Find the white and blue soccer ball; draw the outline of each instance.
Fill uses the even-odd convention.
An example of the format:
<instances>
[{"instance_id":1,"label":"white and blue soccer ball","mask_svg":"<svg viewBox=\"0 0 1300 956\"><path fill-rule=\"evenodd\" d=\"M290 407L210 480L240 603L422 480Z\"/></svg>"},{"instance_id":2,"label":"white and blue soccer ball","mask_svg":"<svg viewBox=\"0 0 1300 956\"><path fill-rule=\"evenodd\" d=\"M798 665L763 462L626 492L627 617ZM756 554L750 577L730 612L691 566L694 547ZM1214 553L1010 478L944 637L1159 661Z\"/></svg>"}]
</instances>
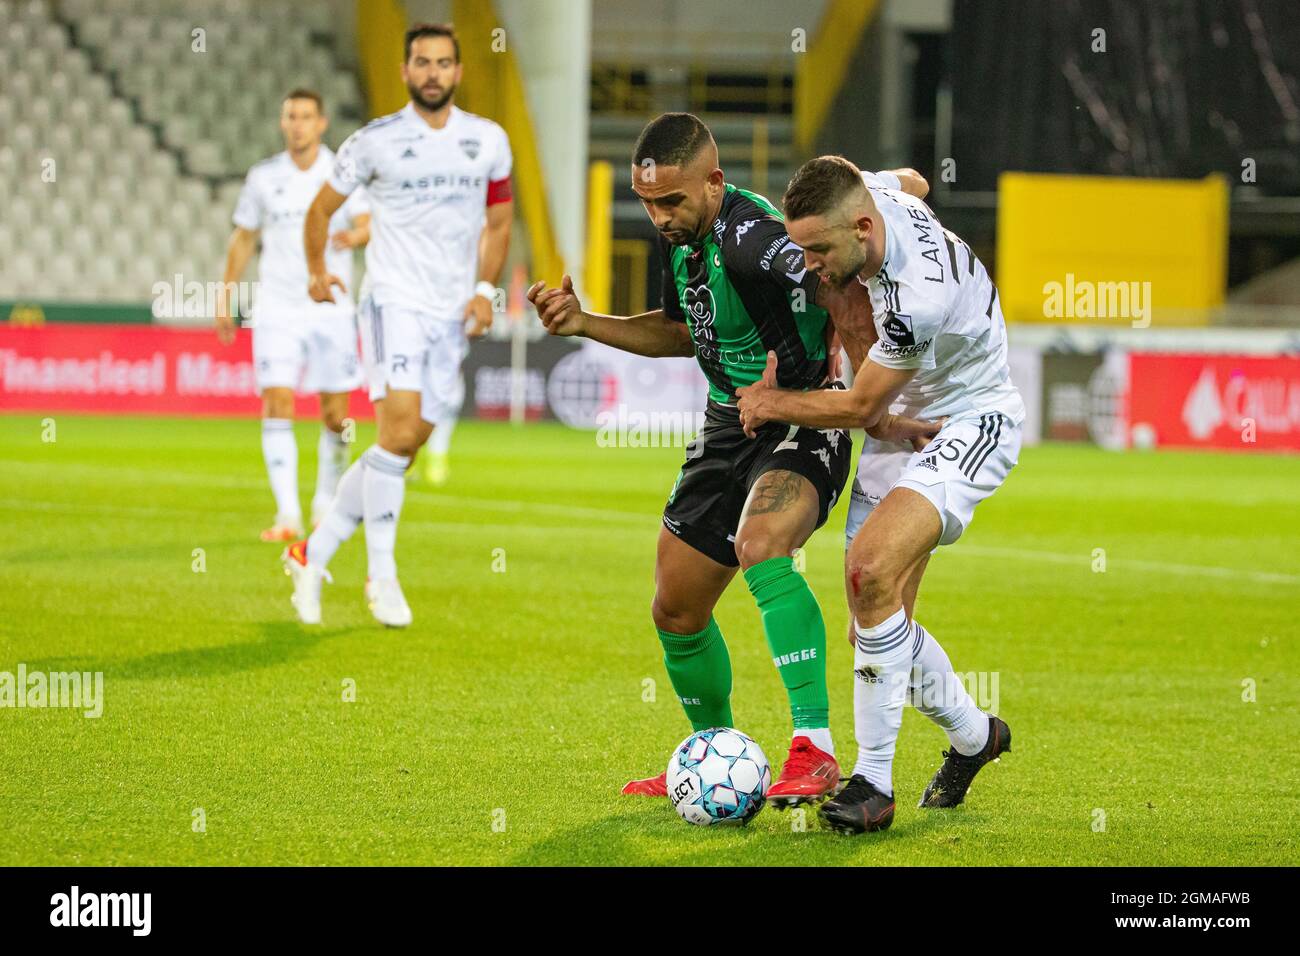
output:
<instances>
[{"instance_id":1,"label":"white and blue soccer ball","mask_svg":"<svg viewBox=\"0 0 1300 956\"><path fill-rule=\"evenodd\" d=\"M679 815L689 823L706 826L722 823L744 824L763 808L771 779L771 771L767 758L756 742L741 732L730 728L713 728L694 733L677 746L670 757L667 769L668 796Z\"/></svg>"}]
</instances>

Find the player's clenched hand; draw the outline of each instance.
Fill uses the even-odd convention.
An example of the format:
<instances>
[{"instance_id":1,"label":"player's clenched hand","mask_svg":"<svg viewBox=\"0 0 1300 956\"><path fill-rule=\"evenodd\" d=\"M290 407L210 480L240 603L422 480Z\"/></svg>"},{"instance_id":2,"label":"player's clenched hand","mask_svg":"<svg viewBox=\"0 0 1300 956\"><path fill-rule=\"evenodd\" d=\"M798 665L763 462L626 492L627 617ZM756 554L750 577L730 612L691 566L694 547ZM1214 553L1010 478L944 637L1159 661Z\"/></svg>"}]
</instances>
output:
<instances>
[{"instance_id":1,"label":"player's clenched hand","mask_svg":"<svg viewBox=\"0 0 1300 956\"><path fill-rule=\"evenodd\" d=\"M343 292L347 291L346 287L342 280L336 276L327 272L311 274L309 280L309 294L312 300L318 302L336 302L331 289L336 286Z\"/></svg>"},{"instance_id":2,"label":"player's clenched hand","mask_svg":"<svg viewBox=\"0 0 1300 956\"><path fill-rule=\"evenodd\" d=\"M843 374L843 360L842 343L838 332L833 322L828 322L826 328L826 347L828 363L828 379L832 381L839 381Z\"/></svg>"},{"instance_id":3,"label":"player's clenched hand","mask_svg":"<svg viewBox=\"0 0 1300 956\"><path fill-rule=\"evenodd\" d=\"M913 419L906 416L885 414L876 425L867 430L867 434L876 440L898 444L910 444L915 452L923 451L946 423L947 417L932 421Z\"/></svg>"},{"instance_id":4,"label":"player's clenched hand","mask_svg":"<svg viewBox=\"0 0 1300 956\"><path fill-rule=\"evenodd\" d=\"M470 300L466 307L463 317L466 325L466 335L472 339L481 337L490 329L493 319L492 302L484 296L475 294Z\"/></svg>"},{"instance_id":5,"label":"player's clenched hand","mask_svg":"<svg viewBox=\"0 0 1300 956\"><path fill-rule=\"evenodd\" d=\"M769 409L773 390L777 387L777 359L775 351L768 351L763 375L754 384L737 389L738 406L742 427L747 437L754 438L759 427L771 420Z\"/></svg>"},{"instance_id":6,"label":"player's clenched hand","mask_svg":"<svg viewBox=\"0 0 1300 956\"><path fill-rule=\"evenodd\" d=\"M571 276L565 274L560 288L548 288L544 281L537 282L527 291L527 298L534 304L540 320L550 334L561 336L583 335L585 315L574 290Z\"/></svg>"},{"instance_id":7,"label":"player's clenched hand","mask_svg":"<svg viewBox=\"0 0 1300 956\"><path fill-rule=\"evenodd\" d=\"M351 249L361 245L361 230L353 229L345 229L334 233L330 240L331 247L336 250L342 250Z\"/></svg>"},{"instance_id":8,"label":"player's clenched hand","mask_svg":"<svg viewBox=\"0 0 1300 956\"><path fill-rule=\"evenodd\" d=\"M909 439L915 452L923 451L939 432L947 421L947 416L934 421L913 421L916 431Z\"/></svg>"}]
</instances>

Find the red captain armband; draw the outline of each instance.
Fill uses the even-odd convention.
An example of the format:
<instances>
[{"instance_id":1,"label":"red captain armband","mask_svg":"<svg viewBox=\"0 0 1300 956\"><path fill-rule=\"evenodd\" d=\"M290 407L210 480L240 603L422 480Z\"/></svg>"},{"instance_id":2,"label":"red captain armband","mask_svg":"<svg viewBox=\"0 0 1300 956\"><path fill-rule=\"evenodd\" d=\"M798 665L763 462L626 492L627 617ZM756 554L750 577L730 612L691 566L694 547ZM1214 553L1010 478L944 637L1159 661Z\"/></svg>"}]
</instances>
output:
<instances>
[{"instance_id":1,"label":"red captain armband","mask_svg":"<svg viewBox=\"0 0 1300 956\"><path fill-rule=\"evenodd\" d=\"M486 203L489 207L496 204L512 200L511 181L509 176L500 180L490 181L488 185Z\"/></svg>"}]
</instances>

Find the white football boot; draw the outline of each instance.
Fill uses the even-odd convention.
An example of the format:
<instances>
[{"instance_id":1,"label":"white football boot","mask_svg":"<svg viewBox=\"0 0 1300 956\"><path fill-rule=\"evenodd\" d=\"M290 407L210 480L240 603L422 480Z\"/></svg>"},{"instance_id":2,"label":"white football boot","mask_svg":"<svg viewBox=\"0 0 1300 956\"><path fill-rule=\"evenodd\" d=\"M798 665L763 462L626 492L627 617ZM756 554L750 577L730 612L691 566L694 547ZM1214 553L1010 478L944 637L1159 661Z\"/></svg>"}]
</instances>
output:
<instances>
[{"instance_id":1,"label":"white football boot","mask_svg":"<svg viewBox=\"0 0 1300 956\"><path fill-rule=\"evenodd\" d=\"M327 569L306 562L306 541L302 539L284 550L281 558L286 574L292 579L293 591L290 599L302 624L314 625L321 623L321 611L320 598L323 580L333 581Z\"/></svg>"},{"instance_id":2,"label":"white football boot","mask_svg":"<svg viewBox=\"0 0 1300 956\"><path fill-rule=\"evenodd\" d=\"M376 620L388 627L406 627L412 623L412 613L405 599L397 579L367 580L365 591L368 606Z\"/></svg>"}]
</instances>

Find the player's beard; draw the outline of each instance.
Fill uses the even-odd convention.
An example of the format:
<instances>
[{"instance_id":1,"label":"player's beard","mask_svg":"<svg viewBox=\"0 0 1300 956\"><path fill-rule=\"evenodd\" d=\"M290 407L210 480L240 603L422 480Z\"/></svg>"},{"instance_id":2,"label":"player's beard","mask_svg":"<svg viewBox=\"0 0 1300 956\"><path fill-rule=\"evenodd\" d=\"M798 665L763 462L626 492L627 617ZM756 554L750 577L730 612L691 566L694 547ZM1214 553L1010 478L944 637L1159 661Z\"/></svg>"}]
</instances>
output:
<instances>
[{"instance_id":1,"label":"player's beard","mask_svg":"<svg viewBox=\"0 0 1300 956\"><path fill-rule=\"evenodd\" d=\"M442 95L436 99L425 98L419 87L408 84L408 92L412 100L423 109L431 112L435 112L443 108L453 98L456 88L454 84L443 91Z\"/></svg>"},{"instance_id":2,"label":"player's beard","mask_svg":"<svg viewBox=\"0 0 1300 956\"><path fill-rule=\"evenodd\" d=\"M867 263L867 256L865 250L858 246L856 260L850 259L844 273L831 276L831 284L837 288L842 289L847 287L856 280L859 274Z\"/></svg>"},{"instance_id":3,"label":"player's beard","mask_svg":"<svg viewBox=\"0 0 1300 956\"><path fill-rule=\"evenodd\" d=\"M683 228L677 228L667 231L660 230L660 235L673 246L686 246L694 244L703 237L697 236L694 232Z\"/></svg>"}]
</instances>

